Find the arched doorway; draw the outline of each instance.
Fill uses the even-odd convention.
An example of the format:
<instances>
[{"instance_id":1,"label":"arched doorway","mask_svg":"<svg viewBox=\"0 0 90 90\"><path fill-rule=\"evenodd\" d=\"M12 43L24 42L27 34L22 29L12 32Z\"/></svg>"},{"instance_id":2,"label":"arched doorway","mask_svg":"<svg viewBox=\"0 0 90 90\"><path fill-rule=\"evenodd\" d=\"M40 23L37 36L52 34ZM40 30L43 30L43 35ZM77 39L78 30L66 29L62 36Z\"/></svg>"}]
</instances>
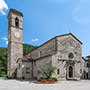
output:
<instances>
[{"instance_id":1,"label":"arched doorway","mask_svg":"<svg viewBox=\"0 0 90 90\"><path fill-rule=\"evenodd\" d=\"M69 68L69 78L73 78L73 67L71 65Z\"/></svg>"}]
</instances>

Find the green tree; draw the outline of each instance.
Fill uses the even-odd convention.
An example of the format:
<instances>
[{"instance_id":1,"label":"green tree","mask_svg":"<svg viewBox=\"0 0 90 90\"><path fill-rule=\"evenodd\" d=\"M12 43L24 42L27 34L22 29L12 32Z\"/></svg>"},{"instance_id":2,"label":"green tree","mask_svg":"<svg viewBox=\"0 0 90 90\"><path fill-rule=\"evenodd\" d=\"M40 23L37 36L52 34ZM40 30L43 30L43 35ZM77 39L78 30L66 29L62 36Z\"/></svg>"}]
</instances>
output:
<instances>
[{"instance_id":1,"label":"green tree","mask_svg":"<svg viewBox=\"0 0 90 90\"><path fill-rule=\"evenodd\" d=\"M48 80L56 68L52 66L44 66L46 67L42 67L38 69L38 74L41 74L42 76L45 75Z\"/></svg>"},{"instance_id":2,"label":"green tree","mask_svg":"<svg viewBox=\"0 0 90 90\"><path fill-rule=\"evenodd\" d=\"M7 72L7 48L1 47L0 50L0 76L5 76Z\"/></svg>"},{"instance_id":3,"label":"green tree","mask_svg":"<svg viewBox=\"0 0 90 90\"><path fill-rule=\"evenodd\" d=\"M29 45L27 44L23 44L23 55L25 55L29 53L31 51L37 48L38 46Z\"/></svg>"}]
</instances>

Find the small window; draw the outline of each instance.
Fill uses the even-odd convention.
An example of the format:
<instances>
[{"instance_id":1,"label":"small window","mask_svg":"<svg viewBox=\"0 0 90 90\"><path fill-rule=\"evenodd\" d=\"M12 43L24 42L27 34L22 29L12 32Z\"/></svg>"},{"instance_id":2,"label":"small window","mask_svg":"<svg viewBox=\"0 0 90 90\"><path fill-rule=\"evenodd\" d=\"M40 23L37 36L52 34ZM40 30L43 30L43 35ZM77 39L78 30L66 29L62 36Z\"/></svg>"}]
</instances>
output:
<instances>
[{"instance_id":1,"label":"small window","mask_svg":"<svg viewBox=\"0 0 90 90\"><path fill-rule=\"evenodd\" d=\"M42 57L42 51L40 51L40 57Z\"/></svg>"},{"instance_id":2,"label":"small window","mask_svg":"<svg viewBox=\"0 0 90 90\"><path fill-rule=\"evenodd\" d=\"M29 74L30 72L30 68L28 67L26 67L26 74Z\"/></svg>"},{"instance_id":3,"label":"small window","mask_svg":"<svg viewBox=\"0 0 90 90\"><path fill-rule=\"evenodd\" d=\"M15 21L15 26L18 27L19 27L19 20L16 16Z\"/></svg>"},{"instance_id":4,"label":"small window","mask_svg":"<svg viewBox=\"0 0 90 90\"><path fill-rule=\"evenodd\" d=\"M87 63L87 67L90 68L90 63Z\"/></svg>"},{"instance_id":5,"label":"small window","mask_svg":"<svg viewBox=\"0 0 90 90\"><path fill-rule=\"evenodd\" d=\"M57 74L60 74L60 70L58 68L57 70Z\"/></svg>"}]
</instances>

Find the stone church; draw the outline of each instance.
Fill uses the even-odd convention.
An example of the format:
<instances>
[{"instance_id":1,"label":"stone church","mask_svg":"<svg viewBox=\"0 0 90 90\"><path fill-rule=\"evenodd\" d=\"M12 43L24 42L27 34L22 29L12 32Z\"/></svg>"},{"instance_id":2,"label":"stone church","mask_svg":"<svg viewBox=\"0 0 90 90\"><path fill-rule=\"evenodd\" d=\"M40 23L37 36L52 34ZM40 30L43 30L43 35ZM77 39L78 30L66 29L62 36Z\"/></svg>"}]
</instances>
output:
<instances>
[{"instance_id":1,"label":"stone church","mask_svg":"<svg viewBox=\"0 0 90 90\"><path fill-rule=\"evenodd\" d=\"M8 71L7 71L11 78L28 79L38 79L44 76L37 75L39 74L37 72L38 68L45 66L53 66L57 68L53 74L52 76L54 76L58 78L58 80L63 80L74 79L79 80L83 77L84 65L84 59L82 57L82 42L78 39L71 33L66 34L58 36L57 36L53 38L41 45L37 48L34 50L30 52L26 55L23 56L23 45L22 41L23 33L23 25L22 27L23 19L23 14L20 12L13 9L10 9L8 16L7 15L8 21Z\"/></svg>"}]
</instances>

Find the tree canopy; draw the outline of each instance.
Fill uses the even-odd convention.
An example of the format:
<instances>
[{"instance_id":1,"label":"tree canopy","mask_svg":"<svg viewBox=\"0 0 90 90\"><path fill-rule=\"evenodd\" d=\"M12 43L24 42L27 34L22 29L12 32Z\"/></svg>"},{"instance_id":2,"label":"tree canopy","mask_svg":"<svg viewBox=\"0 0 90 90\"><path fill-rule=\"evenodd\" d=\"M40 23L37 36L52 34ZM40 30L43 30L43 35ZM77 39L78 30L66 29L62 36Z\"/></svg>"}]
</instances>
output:
<instances>
[{"instance_id":1,"label":"tree canopy","mask_svg":"<svg viewBox=\"0 0 90 90\"><path fill-rule=\"evenodd\" d=\"M50 78L50 77L56 68L53 66L43 66L45 67L40 67L38 70L38 74L41 74L42 76L46 76L46 78Z\"/></svg>"},{"instance_id":2,"label":"tree canopy","mask_svg":"<svg viewBox=\"0 0 90 90\"><path fill-rule=\"evenodd\" d=\"M23 55L27 54L28 53L38 47L39 46L35 46L27 44L23 44Z\"/></svg>"}]
</instances>

